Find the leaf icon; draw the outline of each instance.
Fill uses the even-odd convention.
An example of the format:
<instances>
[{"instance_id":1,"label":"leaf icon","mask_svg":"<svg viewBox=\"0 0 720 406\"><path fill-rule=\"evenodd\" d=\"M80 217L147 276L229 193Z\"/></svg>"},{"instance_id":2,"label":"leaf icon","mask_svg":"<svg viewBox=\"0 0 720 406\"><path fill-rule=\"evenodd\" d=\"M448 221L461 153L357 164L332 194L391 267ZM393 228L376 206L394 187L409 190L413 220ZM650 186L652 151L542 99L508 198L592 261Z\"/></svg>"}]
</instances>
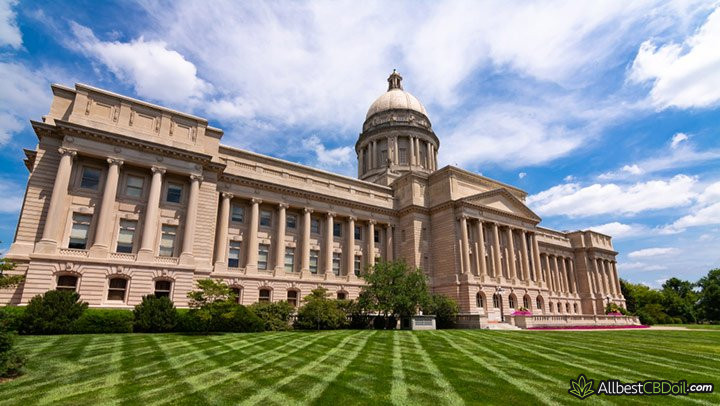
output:
<instances>
[{"instance_id":1,"label":"leaf icon","mask_svg":"<svg viewBox=\"0 0 720 406\"><path fill-rule=\"evenodd\" d=\"M571 388L567 391L574 396L578 397L579 399L583 399L595 393L592 388L594 381L586 379L585 374L580 374L577 380L570 380Z\"/></svg>"}]
</instances>

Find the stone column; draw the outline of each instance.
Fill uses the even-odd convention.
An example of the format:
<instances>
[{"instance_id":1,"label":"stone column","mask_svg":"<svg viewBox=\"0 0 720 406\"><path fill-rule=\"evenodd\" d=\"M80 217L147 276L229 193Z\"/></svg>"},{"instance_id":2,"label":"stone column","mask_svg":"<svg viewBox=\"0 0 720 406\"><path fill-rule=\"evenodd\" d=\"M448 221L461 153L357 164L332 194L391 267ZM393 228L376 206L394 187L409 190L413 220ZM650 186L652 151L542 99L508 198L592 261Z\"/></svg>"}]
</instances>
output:
<instances>
[{"instance_id":1,"label":"stone column","mask_svg":"<svg viewBox=\"0 0 720 406\"><path fill-rule=\"evenodd\" d=\"M391 224L387 224L385 229L386 231L385 235L386 237L385 241L386 245L386 257L387 255L386 261L390 261L394 260L393 243L393 234L394 228Z\"/></svg>"},{"instance_id":2,"label":"stone column","mask_svg":"<svg viewBox=\"0 0 720 406\"><path fill-rule=\"evenodd\" d=\"M553 265L552 275L554 276L552 277L553 283L553 291L555 292L559 292L560 290L559 275L559 271L557 257L556 255L552 255Z\"/></svg>"},{"instance_id":3,"label":"stone column","mask_svg":"<svg viewBox=\"0 0 720 406\"><path fill-rule=\"evenodd\" d=\"M477 242L478 248L476 251L479 265L478 270L480 275L488 275L486 260L486 252L484 234L484 228L482 220L478 220L476 224Z\"/></svg>"},{"instance_id":4,"label":"stone column","mask_svg":"<svg viewBox=\"0 0 720 406\"><path fill-rule=\"evenodd\" d=\"M463 215L460 218L461 236L462 246L461 244L462 266L462 273L469 273L470 269L470 251L468 235L467 224L467 216Z\"/></svg>"},{"instance_id":5,"label":"stone column","mask_svg":"<svg viewBox=\"0 0 720 406\"><path fill-rule=\"evenodd\" d=\"M116 199L120 168L123 164L122 160L112 158L108 158L107 161L109 165L104 187L102 199L99 212L98 221L95 233L94 243L90 251L90 256L95 256L96 252L100 256L106 255L109 250L110 240L113 233L113 222L114 206Z\"/></svg>"},{"instance_id":6,"label":"stone column","mask_svg":"<svg viewBox=\"0 0 720 406\"><path fill-rule=\"evenodd\" d=\"M528 281L529 279L529 273L530 263L528 253L527 234L525 230L521 230L521 257L523 269L523 280Z\"/></svg>"},{"instance_id":7,"label":"stone column","mask_svg":"<svg viewBox=\"0 0 720 406\"><path fill-rule=\"evenodd\" d=\"M619 276L617 270L616 262L612 260L611 264L614 277L614 279L616 286L616 290L619 298L622 294L621 284L619 280Z\"/></svg>"},{"instance_id":8,"label":"stone column","mask_svg":"<svg viewBox=\"0 0 720 406\"><path fill-rule=\"evenodd\" d=\"M549 287L551 285L550 270L550 264L549 257L546 253L544 255L545 268L544 273L541 268L542 277L542 281L547 283Z\"/></svg>"},{"instance_id":9,"label":"stone column","mask_svg":"<svg viewBox=\"0 0 720 406\"><path fill-rule=\"evenodd\" d=\"M58 230L64 216L65 205L72 168L72 162L78 151L71 150L64 148L59 148L58 151L61 155L55 178L49 205L45 219L42 238L37 247L39 252L48 253L54 253L57 247L58 241Z\"/></svg>"},{"instance_id":10,"label":"stone column","mask_svg":"<svg viewBox=\"0 0 720 406\"><path fill-rule=\"evenodd\" d=\"M492 223L493 228L493 232L494 264L493 276L498 277L502 276L501 255L500 243L499 238L499 228L497 223Z\"/></svg>"},{"instance_id":11,"label":"stone column","mask_svg":"<svg viewBox=\"0 0 720 406\"><path fill-rule=\"evenodd\" d=\"M379 167L378 159L377 146L377 141L372 141L372 167L375 168Z\"/></svg>"},{"instance_id":12,"label":"stone column","mask_svg":"<svg viewBox=\"0 0 720 406\"><path fill-rule=\"evenodd\" d=\"M409 163L412 167L412 165L416 165L415 152L415 146L414 137L409 137L410 151L410 158Z\"/></svg>"},{"instance_id":13,"label":"stone column","mask_svg":"<svg viewBox=\"0 0 720 406\"><path fill-rule=\"evenodd\" d=\"M435 169L436 171L436 163L434 158L435 156L434 149L434 145L430 144L428 145L430 146L429 151L430 169L434 171Z\"/></svg>"},{"instance_id":14,"label":"stone column","mask_svg":"<svg viewBox=\"0 0 720 406\"><path fill-rule=\"evenodd\" d=\"M148 200L145 211L144 223L142 232L141 247L138 255L149 259L154 256L159 209L160 198L162 186L162 175L166 172L165 168L154 166L150 169L153 173L152 177L150 190Z\"/></svg>"},{"instance_id":15,"label":"stone column","mask_svg":"<svg viewBox=\"0 0 720 406\"><path fill-rule=\"evenodd\" d=\"M540 275L542 271L541 268L541 263L538 243L537 240L537 236L534 231L531 235L531 241L533 253L533 257L534 279L535 281L539 281L541 279Z\"/></svg>"},{"instance_id":16,"label":"stone column","mask_svg":"<svg viewBox=\"0 0 720 406\"><path fill-rule=\"evenodd\" d=\"M610 266L610 262L609 260L605 260L603 261L604 265L605 273L607 277L609 288L609 293L613 295L613 296L617 296L616 287L615 281L614 280L612 271Z\"/></svg>"},{"instance_id":17,"label":"stone column","mask_svg":"<svg viewBox=\"0 0 720 406\"><path fill-rule=\"evenodd\" d=\"M328 212L326 218L325 237L324 241L325 245L325 275L332 275L332 268L333 248L334 242L333 223L333 219L336 214L332 212Z\"/></svg>"},{"instance_id":18,"label":"stone column","mask_svg":"<svg viewBox=\"0 0 720 406\"><path fill-rule=\"evenodd\" d=\"M431 143L428 141L426 141L426 163L425 161L426 169L432 170L431 159Z\"/></svg>"},{"instance_id":19,"label":"stone column","mask_svg":"<svg viewBox=\"0 0 720 406\"><path fill-rule=\"evenodd\" d=\"M354 267L355 245L355 224L356 218L352 216L348 216L347 226L348 232L347 234L345 254L345 275L349 275L354 274ZM342 276L342 269L341 274Z\"/></svg>"},{"instance_id":20,"label":"stone column","mask_svg":"<svg viewBox=\"0 0 720 406\"><path fill-rule=\"evenodd\" d=\"M227 258L228 230L231 200L235 196L231 193L221 192L221 198L220 211L216 235L216 241L215 262L216 266L220 264L227 264Z\"/></svg>"},{"instance_id":21,"label":"stone column","mask_svg":"<svg viewBox=\"0 0 720 406\"><path fill-rule=\"evenodd\" d=\"M203 178L201 175L193 174L190 177L190 189L188 201L188 206L185 218L185 225L181 255L181 261L188 262L193 262L190 260L194 257L193 248L195 238L195 234L197 218L197 213L199 197L199 188Z\"/></svg>"},{"instance_id":22,"label":"stone column","mask_svg":"<svg viewBox=\"0 0 720 406\"><path fill-rule=\"evenodd\" d=\"M310 240L311 236L311 216L313 212L313 208L309 208L305 207L303 211L303 216L302 235L300 243L301 267L301 273L309 273Z\"/></svg>"},{"instance_id":23,"label":"stone column","mask_svg":"<svg viewBox=\"0 0 720 406\"><path fill-rule=\"evenodd\" d=\"M283 202L278 205L278 215L276 227L275 258L275 268L276 272L284 270L285 261L284 258L285 245L286 223L286 210L289 206Z\"/></svg>"},{"instance_id":24,"label":"stone column","mask_svg":"<svg viewBox=\"0 0 720 406\"><path fill-rule=\"evenodd\" d=\"M375 243L374 234L376 221L372 219L368 221L368 227L367 246L368 254L367 262L370 267L374 266L375 262Z\"/></svg>"},{"instance_id":25,"label":"stone column","mask_svg":"<svg viewBox=\"0 0 720 406\"><path fill-rule=\"evenodd\" d=\"M513 235L514 235L512 228L508 226L507 228L508 248L508 260L507 258L508 266L508 273L511 278L517 278L517 275L515 251Z\"/></svg>"},{"instance_id":26,"label":"stone column","mask_svg":"<svg viewBox=\"0 0 720 406\"><path fill-rule=\"evenodd\" d=\"M363 167L364 165L364 148L361 148L358 155L358 177L361 177L364 173Z\"/></svg>"},{"instance_id":27,"label":"stone column","mask_svg":"<svg viewBox=\"0 0 720 406\"><path fill-rule=\"evenodd\" d=\"M259 214L259 206L263 201L254 197L251 201L251 211L248 226L248 230L246 264L246 271L257 271L258 261L258 251L259 247L258 242Z\"/></svg>"},{"instance_id":28,"label":"stone column","mask_svg":"<svg viewBox=\"0 0 720 406\"><path fill-rule=\"evenodd\" d=\"M562 288L565 293L569 293L570 291L569 287L569 283L566 264L566 258L562 256L560 261L561 265L562 285Z\"/></svg>"},{"instance_id":29,"label":"stone column","mask_svg":"<svg viewBox=\"0 0 720 406\"><path fill-rule=\"evenodd\" d=\"M571 280L573 289L573 293L577 294L578 292L578 282L576 272L574 266L574 261L573 259L569 259L568 264L569 262L569 267L571 275Z\"/></svg>"},{"instance_id":30,"label":"stone column","mask_svg":"<svg viewBox=\"0 0 720 406\"><path fill-rule=\"evenodd\" d=\"M604 266L604 260L600 259L599 260L598 268L602 279L604 292L603 290L603 296L607 295L611 293L608 279L608 275L606 274Z\"/></svg>"},{"instance_id":31,"label":"stone column","mask_svg":"<svg viewBox=\"0 0 720 406\"><path fill-rule=\"evenodd\" d=\"M396 165L399 164L399 144L398 137L393 137L393 141L394 149L393 153L394 157L394 162Z\"/></svg>"}]
</instances>

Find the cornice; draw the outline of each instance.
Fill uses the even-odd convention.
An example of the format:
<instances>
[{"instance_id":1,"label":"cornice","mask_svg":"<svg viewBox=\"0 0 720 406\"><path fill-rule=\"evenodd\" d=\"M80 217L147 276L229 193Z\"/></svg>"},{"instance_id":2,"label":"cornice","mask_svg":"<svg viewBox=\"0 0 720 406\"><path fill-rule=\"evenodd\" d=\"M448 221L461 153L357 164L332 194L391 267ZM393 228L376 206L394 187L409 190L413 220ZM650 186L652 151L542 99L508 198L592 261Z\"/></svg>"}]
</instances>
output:
<instances>
[{"instance_id":1,"label":"cornice","mask_svg":"<svg viewBox=\"0 0 720 406\"><path fill-rule=\"evenodd\" d=\"M496 189L498 186L509 190L517 192L522 195L523 198L527 196L527 193L521 189L478 174L473 173L451 165L448 165L435 171L431 174L429 180L431 184L444 179L448 176L452 176L458 179L467 181L473 183L477 183Z\"/></svg>"}]
</instances>

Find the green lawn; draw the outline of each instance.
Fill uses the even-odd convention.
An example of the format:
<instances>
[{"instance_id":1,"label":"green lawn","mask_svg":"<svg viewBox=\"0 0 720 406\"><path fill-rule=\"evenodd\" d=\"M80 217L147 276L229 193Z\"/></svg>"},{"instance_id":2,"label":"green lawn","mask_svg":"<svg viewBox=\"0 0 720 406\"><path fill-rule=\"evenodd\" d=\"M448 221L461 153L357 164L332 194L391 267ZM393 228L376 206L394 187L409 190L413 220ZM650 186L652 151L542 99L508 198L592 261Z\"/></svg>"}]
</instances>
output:
<instances>
[{"instance_id":1,"label":"green lawn","mask_svg":"<svg viewBox=\"0 0 720 406\"><path fill-rule=\"evenodd\" d=\"M666 324L664 325L659 325L657 326L674 327L682 327L692 329L703 329L720 330L720 324Z\"/></svg>"},{"instance_id":2,"label":"green lawn","mask_svg":"<svg viewBox=\"0 0 720 406\"><path fill-rule=\"evenodd\" d=\"M720 404L720 333L716 331L598 331L592 332L451 330L426 332L390 331L338 331L317 333L295 332L199 336L170 334L145 335L139 334L117 335L31 336L19 337L18 344L30 357L25 376L0 385L0 404L190 404L327 404L338 406L353 404L442 404L634 403ZM686 380L690 382L715 383L714 394L696 394L681 398L663 397L621 397L593 396L581 402L567 394L570 379L576 378L582 372L591 380L614 378L626 382L649 379Z\"/></svg>"}]
</instances>

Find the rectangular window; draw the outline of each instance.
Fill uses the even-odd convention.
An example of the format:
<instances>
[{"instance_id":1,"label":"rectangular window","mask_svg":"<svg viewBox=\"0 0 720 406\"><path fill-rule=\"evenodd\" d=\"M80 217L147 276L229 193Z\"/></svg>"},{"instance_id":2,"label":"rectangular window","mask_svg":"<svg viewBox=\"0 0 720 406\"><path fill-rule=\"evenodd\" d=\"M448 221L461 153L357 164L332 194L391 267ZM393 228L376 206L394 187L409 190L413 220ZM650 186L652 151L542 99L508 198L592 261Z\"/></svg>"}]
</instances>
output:
<instances>
[{"instance_id":1,"label":"rectangular window","mask_svg":"<svg viewBox=\"0 0 720 406\"><path fill-rule=\"evenodd\" d=\"M399 163L402 164L406 164L408 163L407 156L407 149L405 148L399 148L398 153L399 151Z\"/></svg>"},{"instance_id":2,"label":"rectangular window","mask_svg":"<svg viewBox=\"0 0 720 406\"><path fill-rule=\"evenodd\" d=\"M290 305L294 307L297 307L298 303L298 291L294 290L289 290L287 293L287 300Z\"/></svg>"},{"instance_id":3,"label":"rectangular window","mask_svg":"<svg viewBox=\"0 0 720 406\"><path fill-rule=\"evenodd\" d=\"M290 230L295 230L297 226L297 216L291 214L286 216L286 228Z\"/></svg>"},{"instance_id":4,"label":"rectangular window","mask_svg":"<svg viewBox=\"0 0 720 406\"><path fill-rule=\"evenodd\" d=\"M362 227L359 226L355 226L354 233L354 239L357 240L362 240Z\"/></svg>"},{"instance_id":5,"label":"rectangular window","mask_svg":"<svg viewBox=\"0 0 720 406\"><path fill-rule=\"evenodd\" d=\"M88 233L90 225L93 216L78 213L74 213L72 219L72 226L68 248L79 249L86 249L88 242Z\"/></svg>"},{"instance_id":6,"label":"rectangular window","mask_svg":"<svg viewBox=\"0 0 720 406\"><path fill-rule=\"evenodd\" d=\"M360 276L361 270L361 256L357 255L354 258L354 272L355 276Z\"/></svg>"},{"instance_id":7,"label":"rectangular window","mask_svg":"<svg viewBox=\"0 0 720 406\"><path fill-rule=\"evenodd\" d=\"M98 190L100 181L101 172L99 169L90 167L83 167L80 187L84 189Z\"/></svg>"},{"instance_id":8,"label":"rectangular window","mask_svg":"<svg viewBox=\"0 0 720 406\"><path fill-rule=\"evenodd\" d=\"M160 243L159 256L163 256L170 257L174 256L175 249L175 245L177 234L177 226L171 225L162 225L162 232L161 239Z\"/></svg>"},{"instance_id":9,"label":"rectangular window","mask_svg":"<svg viewBox=\"0 0 720 406\"><path fill-rule=\"evenodd\" d=\"M340 275L341 254L342 253L333 253L332 266L332 270L334 275Z\"/></svg>"},{"instance_id":10,"label":"rectangular window","mask_svg":"<svg viewBox=\"0 0 720 406\"><path fill-rule=\"evenodd\" d=\"M172 282L165 280L159 280L155 282L155 297L159 298L164 297L170 297L172 286Z\"/></svg>"},{"instance_id":11,"label":"rectangular window","mask_svg":"<svg viewBox=\"0 0 720 406\"><path fill-rule=\"evenodd\" d=\"M260 213L260 223L259 221L260 226L267 227L271 227L272 223L272 214L270 211L262 210Z\"/></svg>"},{"instance_id":12,"label":"rectangular window","mask_svg":"<svg viewBox=\"0 0 720 406\"><path fill-rule=\"evenodd\" d=\"M120 220L119 231L116 249L116 252L121 253L133 253L133 246L134 238L137 227L137 221L133 220Z\"/></svg>"},{"instance_id":13,"label":"rectangular window","mask_svg":"<svg viewBox=\"0 0 720 406\"><path fill-rule=\"evenodd\" d=\"M182 196L182 185L175 183L169 183L168 185L166 197L166 201L170 203L180 203Z\"/></svg>"},{"instance_id":14,"label":"rectangular window","mask_svg":"<svg viewBox=\"0 0 720 406\"><path fill-rule=\"evenodd\" d=\"M237 205L232 205L231 216L231 220L235 222L243 222L244 220L244 207Z\"/></svg>"},{"instance_id":15,"label":"rectangular window","mask_svg":"<svg viewBox=\"0 0 720 406\"><path fill-rule=\"evenodd\" d=\"M285 249L285 257L284 255L285 262L284 266L286 272L293 272L294 270L294 265L295 249L289 247Z\"/></svg>"},{"instance_id":16,"label":"rectangular window","mask_svg":"<svg viewBox=\"0 0 720 406\"><path fill-rule=\"evenodd\" d=\"M107 299L115 301L125 301L126 292L127 286L127 279L115 277L109 280L108 293Z\"/></svg>"},{"instance_id":17,"label":"rectangular window","mask_svg":"<svg viewBox=\"0 0 720 406\"><path fill-rule=\"evenodd\" d=\"M317 274L318 272L318 265L319 251L317 250L312 250L310 251L309 264L309 269L312 274Z\"/></svg>"},{"instance_id":18,"label":"rectangular window","mask_svg":"<svg viewBox=\"0 0 720 406\"><path fill-rule=\"evenodd\" d=\"M144 180L142 177L132 176L128 176L126 180L125 191L126 196L134 197L138 198L142 196Z\"/></svg>"},{"instance_id":19,"label":"rectangular window","mask_svg":"<svg viewBox=\"0 0 720 406\"><path fill-rule=\"evenodd\" d=\"M333 233L334 237L342 237L342 224L340 223L333 223Z\"/></svg>"},{"instance_id":20,"label":"rectangular window","mask_svg":"<svg viewBox=\"0 0 720 406\"><path fill-rule=\"evenodd\" d=\"M259 270L267 270L268 265L268 261L269 245L265 244L260 244L258 250L258 265L257 265Z\"/></svg>"},{"instance_id":21,"label":"rectangular window","mask_svg":"<svg viewBox=\"0 0 720 406\"><path fill-rule=\"evenodd\" d=\"M380 157L380 165L382 166L386 165L387 161L387 150L381 150Z\"/></svg>"},{"instance_id":22,"label":"rectangular window","mask_svg":"<svg viewBox=\"0 0 720 406\"><path fill-rule=\"evenodd\" d=\"M271 300L271 291L268 289L260 289L259 292L259 302L270 302Z\"/></svg>"},{"instance_id":23,"label":"rectangular window","mask_svg":"<svg viewBox=\"0 0 720 406\"><path fill-rule=\"evenodd\" d=\"M312 218L311 221L311 233L315 234L319 234L320 232L320 220L316 218Z\"/></svg>"},{"instance_id":24,"label":"rectangular window","mask_svg":"<svg viewBox=\"0 0 720 406\"><path fill-rule=\"evenodd\" d=\"M230 241L229 247L228 260L228 267L233 268L238 268L240 263L241 243L240 241Z\"/></svg>"},{"instance_id":25,"label":"rectangular window","mask_svg":"<svg viewBox=\"0 0 720 406\"><path fill-rule=\"evenodd\" d=\"M375 229L374 232L374 241L375 243L379 243L380 241L380 234L379 230Z\"/></svg>"}]
</instances>

